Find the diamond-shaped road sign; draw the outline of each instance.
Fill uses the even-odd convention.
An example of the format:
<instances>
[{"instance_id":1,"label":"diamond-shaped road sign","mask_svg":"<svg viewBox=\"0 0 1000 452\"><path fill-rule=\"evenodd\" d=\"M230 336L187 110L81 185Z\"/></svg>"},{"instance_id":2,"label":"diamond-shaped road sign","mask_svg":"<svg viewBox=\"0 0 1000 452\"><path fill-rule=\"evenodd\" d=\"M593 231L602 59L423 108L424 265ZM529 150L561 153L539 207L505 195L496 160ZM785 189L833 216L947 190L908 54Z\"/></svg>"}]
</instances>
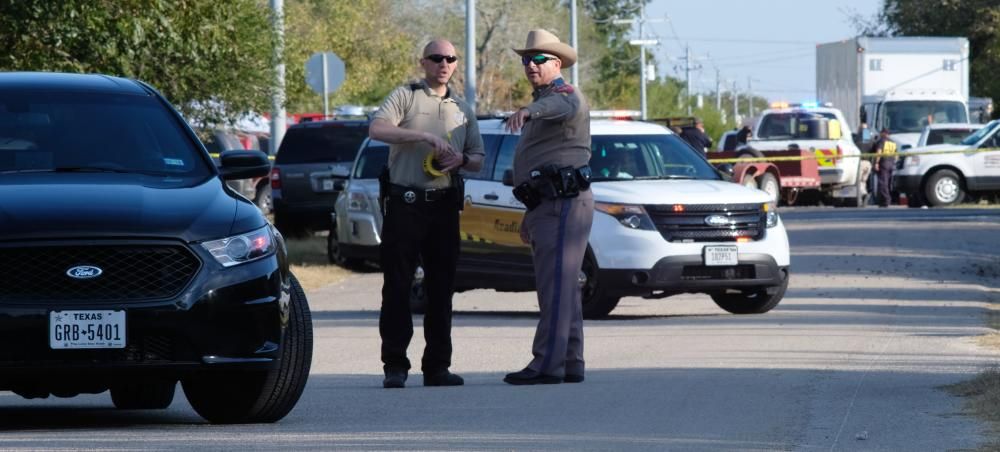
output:
<instances>
[{"instance_id":1,"label":"diamond-shaped road sign","mask_svg":"<svg viewBox=\"0 0 1000 452\"><path fill-rule=\"evenodd\" d=\"M316 92L321 95L329 94L335 91L345 81L345 66L343 62L337 55L332 52L317 52L312 55L305 64L306 76L306 81L309 87ZM326 74L325 93L324 90L324 66Z\"/></svg>"}]
</instances>

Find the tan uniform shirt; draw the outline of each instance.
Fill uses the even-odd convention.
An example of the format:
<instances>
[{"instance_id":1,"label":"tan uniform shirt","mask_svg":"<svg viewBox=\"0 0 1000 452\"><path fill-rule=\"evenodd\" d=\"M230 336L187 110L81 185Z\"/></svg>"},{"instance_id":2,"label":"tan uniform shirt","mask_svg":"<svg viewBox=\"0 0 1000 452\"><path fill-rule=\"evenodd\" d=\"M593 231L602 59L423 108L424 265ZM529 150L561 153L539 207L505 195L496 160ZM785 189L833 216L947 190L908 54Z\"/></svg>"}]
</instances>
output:
<instances>
[{"instance_id":1,"label":"tan uniform shirt","mask_svg":"<svg viewBox=\"0 0 1000 452\"><path fill-rule=\"evenodd\" d=\"M434 92L422 80L398 87L388 95L374 117L405 129L425 131L447 139L455 150L471 155L476 154L484 155L484 148L475 114L463 100L453 97L450 88L444 97L439 96ZM433 148L426 142L414 142L410 143L391 144L388 165L390 169L390 177L393 184L424 189L450 187L450 173L440 177L431 177L423 171L423 162L426 155L433 152Z\"/></svg>"},{"instance_id":2,"label":"tan uniform shirt","mask_svg":"<svg viewBox=\"0 0 1000 452\"><path fill-rule=\"evenodd\" d=\"M569 166L580 167L589 163L591 151L591 144L589 106L580 92L560 78L556 78L550 85L537 89L533 93L534 102L526 107L530 114L530 118L524 125L516 148L513 167L515 186L528 180L530 171L551 164L561 167Z\"/></svg>"}]
</instances>

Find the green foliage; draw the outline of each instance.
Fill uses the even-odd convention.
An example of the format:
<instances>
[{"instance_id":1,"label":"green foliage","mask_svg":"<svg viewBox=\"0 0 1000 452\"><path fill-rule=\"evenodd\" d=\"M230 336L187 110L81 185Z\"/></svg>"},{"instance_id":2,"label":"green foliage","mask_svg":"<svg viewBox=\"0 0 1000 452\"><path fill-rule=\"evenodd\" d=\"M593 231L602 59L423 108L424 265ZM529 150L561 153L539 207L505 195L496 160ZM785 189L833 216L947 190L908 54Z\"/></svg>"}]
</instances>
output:
<instances>
[{"instance_id":1,"label":"green foliage","mask_svg":"<svg viewBox=\"0 0 1000 452\"><path fill-rule=\"evenodd\" d=\"M223 2L204 0L0 0L0 45L6 50L0 57L0 71L51 71L100 73L141 79L159 89L189 120L208 125L233 122L247 112L264 110L269 104L273 80L272 47L274 34L271 30L269 10L261 6L257 0L231 0Z\"/></svg>"},{"instance_id":2,"label":"green foliage","mask_svg":"<svg viewBox=\"0 0 1000 452\"><path fill-rule=\"evenodd\" d=\"M882 9L874 19L867 21L855 19L860 31L902 36L966 36L970 43L970 90L976 95L1000 99L1000 78L994 77L995 68L1000 66L1000 4L995 0L885 0Z\"/></svg>"}]
</instances>

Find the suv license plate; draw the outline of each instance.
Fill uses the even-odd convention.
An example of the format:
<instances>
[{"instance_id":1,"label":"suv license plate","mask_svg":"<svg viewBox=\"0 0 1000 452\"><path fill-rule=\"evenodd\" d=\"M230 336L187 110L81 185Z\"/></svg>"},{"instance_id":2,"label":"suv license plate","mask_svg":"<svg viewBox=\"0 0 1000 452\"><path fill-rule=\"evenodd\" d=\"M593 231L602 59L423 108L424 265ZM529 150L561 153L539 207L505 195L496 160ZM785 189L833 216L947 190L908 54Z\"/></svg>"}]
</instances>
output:
<instances>
[{"instance_id":1,"label":"suv license plate","mask_svg":"<svg viewBox=\"0 0 1000 452\"><path fill-rule=\"evenodd\" d=\"M71 310L67 311L50 311L50 349L118 349L125 348L126 326L126 316L123 310Z\"/></svg>"},{"instance_id":2,"label":"suv license plate","mask_svg":"<svg viewBox=\"0 0 1000 452\"><path fill-rule=\"evenodd\" d=\"M323 179L322 182L322 190L325 191L333 191L334 189L334 180L330 179Z\"/></svg>"},{"instance_id":3,"label":"suv license plate","mask_svg":"<svg viewBox=\"0 0 1000 452\"><path fill-rule=\"evenodd\" d=\"M704 265L708 266L730 266L738 264L738 246L726 245L724 246L705 246L703 250Z\"/></svg>"}]
</instances>

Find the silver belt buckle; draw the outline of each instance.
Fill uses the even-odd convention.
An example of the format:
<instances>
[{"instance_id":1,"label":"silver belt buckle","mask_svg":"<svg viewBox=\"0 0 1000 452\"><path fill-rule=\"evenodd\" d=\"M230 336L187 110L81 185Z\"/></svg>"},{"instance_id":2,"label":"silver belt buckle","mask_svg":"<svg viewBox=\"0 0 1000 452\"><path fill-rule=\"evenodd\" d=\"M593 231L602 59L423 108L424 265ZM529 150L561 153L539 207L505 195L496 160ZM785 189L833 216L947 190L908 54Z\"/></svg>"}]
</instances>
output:
<instances>
[{"instance_id":1,"label":"silver belt buckle","mask_svg":"<svg viewBox=\"0 0 1000 452\"><path fill-rule=\"evenodd\" d=\"M414 191L410 190L408 190L403 194L403 198L406 203L411 204L415 202L416 200L416 195Z\"/></svg>"}]
</instances>

